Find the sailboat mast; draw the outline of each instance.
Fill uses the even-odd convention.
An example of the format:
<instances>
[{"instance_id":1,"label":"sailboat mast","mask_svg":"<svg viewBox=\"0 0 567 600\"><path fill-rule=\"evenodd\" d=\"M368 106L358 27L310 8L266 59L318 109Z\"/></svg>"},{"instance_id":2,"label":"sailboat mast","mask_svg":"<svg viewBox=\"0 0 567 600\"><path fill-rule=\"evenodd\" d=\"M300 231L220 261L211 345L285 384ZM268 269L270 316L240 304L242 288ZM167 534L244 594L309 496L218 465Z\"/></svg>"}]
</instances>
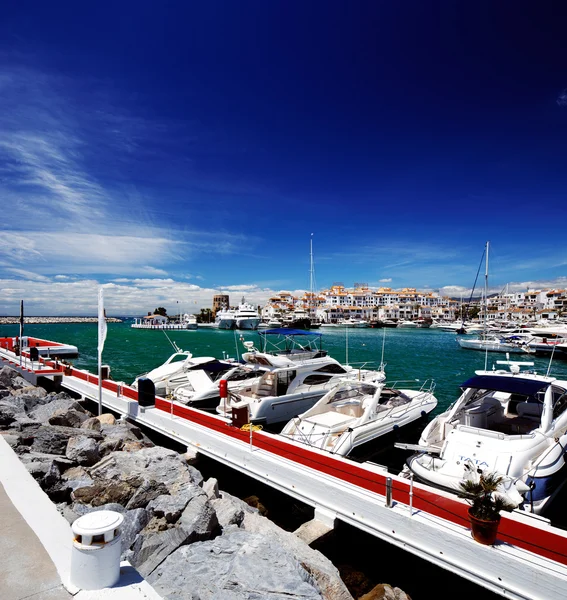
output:
<instances>
[{"instance_id":1,"label":"sailboat mast","mask_svg":"<svg viewBox=\"0 0 567 600\"><path fill-rule=\"evenodd\" d=\"M313 305L313 258L312 243L313 233L311 233L310 242L310 285L309 308L309 319L314 318L312 317Z\"/></svg>"},{"instance_id":2,"label":"sailboat mast","mask_svg":"<svg viewBox=\"0 0 567 600\"><path fill-rule=\"evenodd\" d=\"M485 295L484 303L485 301L484 310L484 338L486 341L487 327L487 322L488 300L488 279L489 257L489 240L486 243L486 249L485 253L486 255L485 278L485 290L484 297ZM485 355L485 371L487 370L488 360L488 350L486 350Z\"/></svg>"}]
</instances>

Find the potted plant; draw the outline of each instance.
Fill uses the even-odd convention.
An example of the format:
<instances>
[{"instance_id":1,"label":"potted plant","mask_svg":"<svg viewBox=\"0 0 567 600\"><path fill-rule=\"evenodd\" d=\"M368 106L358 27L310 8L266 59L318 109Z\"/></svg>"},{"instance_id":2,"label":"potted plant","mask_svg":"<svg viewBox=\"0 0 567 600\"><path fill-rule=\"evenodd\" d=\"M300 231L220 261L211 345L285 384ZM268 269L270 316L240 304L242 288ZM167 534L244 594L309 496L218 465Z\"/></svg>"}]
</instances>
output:
<instances>
[{"instance_id":1,"label":"potted plant","mask_svg":"<svg viewBox=\"0 0 567 600\"><path fill-rule=\"evenodd\" d=\"M517 505L509 501L498 489L503 480L501 475L491 472L484 472L480 469L471 473L470 477L460 482L460 491L459 496L466 499L471 505L468 511L473 538L481 544L491 545L495 542L500 518L500 512L504 510L509 512L515 509Z\"/></svg>"}]
</instances>

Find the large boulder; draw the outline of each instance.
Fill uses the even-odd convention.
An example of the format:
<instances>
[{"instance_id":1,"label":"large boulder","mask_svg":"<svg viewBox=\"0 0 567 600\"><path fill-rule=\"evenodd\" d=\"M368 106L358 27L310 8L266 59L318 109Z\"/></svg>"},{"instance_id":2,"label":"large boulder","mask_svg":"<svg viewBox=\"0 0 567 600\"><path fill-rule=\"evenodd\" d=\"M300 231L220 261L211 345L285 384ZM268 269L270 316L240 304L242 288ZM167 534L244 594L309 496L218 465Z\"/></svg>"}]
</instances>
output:
<instances>
[{"instance_id":1,"label":"large boulder","mask_svg":"<svg viewBox=\"0 0 567 600\"><path fill-rule=\"evenodd\" d=\"M171 495L178 493L187 485L201 485L203 478L199 471L187 464L183 457L175 451L157 447L145 448L133 453L119 451L110 453L88 471L94 479L107 480L126 480L137 475L140 479L163 483Z\"/></svg>"},{"instance_id":2,"label":"large boulder","mask_svg":"<svg viewBox=\"0 0 567 600\"><path fill-rule=\"evenodd\" d=\"M174 551L180 546L213 537L218 527L218 522L216 514L204 492L198 487L194 486L195 495L190 499L175 525L171 526L167 521L164 513L154 512L165 505L157 501L152 509L154 516L148 525L138 536L127 558L142 576L146 577Z\"/></svg>"},{"instance_id":3,"label":"large boulder","mask_svg":"<svg viewBox=\"0 0 567 600\"><path fill-rule=\"evenodd\" d=\"M80 435L81 436L71 437L68 440L65 455L71 460L82 466L91 466L95 464L100 460L99 445L97 441L91 437Z\"/></svg>"},{"instance_id":4,"label":"large boulder","mask_svg":"<svg viewBox=\"0 0 567 600\"><path fill-rule=\"evenodd\" d=\"M29 411L29 416L43 423L50 422L50 419L57 415L60 417L71 410L84 415L85 419L89 416L84 408L75 400L64 394L58 396L54 395L50 397L50 401L45 404L39 405ZM66 425L65 423L55 422L54 425Z\"/></svg>"},{"instance_id":5,"label":"large boulder","mask_svg":"<svg viewBox=\"0 0 567 600\"><path fill-rule=\"evenodd\" d=\"M75 428L51 425L42 425L36 428L31 428L27 431L27 435L33 438L31 446L34 451L53 454L65 454L69 438L77 436L78 432ZM100 433L93 431L81 430L81 435L90 437L96 440L102 439Z\"/></svg>"},{"instance_id":6,"label":"large boulder","mask_svg":"<svg viewBox=\"0 0 567 600\"><path fill-rule=\"evenodd\" d=\"M262 535L267 537L272 536L277 537L279 543L293 555L311 574L315 579L325 598L331 598L335 600L352 600L352 597L341 578L337 568L322 554L309 546L292 533L281 530L275 523L260 515L257 511L251 512L245 511L241 525L242 529L248 532Z\"/></svg>"},{"instance_id":7,"label":"large boulder","mask_svg":"<svg viewBox=\"0 0 567 600\"><path fill-rule=\"evenodd\" d=\"M210 600L224 598L232 600L248 600L252 598L267 600L320 600L331 597L322 594L314 578L289 550L281 545L277 536L250 533L240 530L234 530L213 540L181 547L174 552L147 577L148 581L162 597L180 600Z\"/></svg>"}]
</instances>

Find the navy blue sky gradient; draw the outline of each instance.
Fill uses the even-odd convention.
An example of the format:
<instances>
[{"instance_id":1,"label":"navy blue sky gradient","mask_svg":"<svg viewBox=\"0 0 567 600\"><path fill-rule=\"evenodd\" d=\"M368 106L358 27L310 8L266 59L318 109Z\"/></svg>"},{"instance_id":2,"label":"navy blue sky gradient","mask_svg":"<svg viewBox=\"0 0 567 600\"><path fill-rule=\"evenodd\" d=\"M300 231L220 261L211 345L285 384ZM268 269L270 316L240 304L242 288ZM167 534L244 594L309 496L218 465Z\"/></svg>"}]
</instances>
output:
<instances>
[{"instance_id":1,"label":"navy blue sky gradient","mask_svg":"<svg viewBox=\"0 0 567 600\"><path fill-rule=\"evenodd\" d=\"M0 243L0 313L14 313L22 294L33 298L38 312L67 311L51 306L54 296L76 293L73 302L95 307L94 287L106 283L117 312L141 311L157 289L163 302L182 298L192 305L209 306L214 291L229 290L235 302L243 295L260 304L274 291L306 289L309 285L309 239L312 232L317 286L321 288L336 282L441 289L454 294L471 288L485 242L491 240L490 282L495 288L566 287L567 79L566 6L560 2L411 2L129 2L96 4L24 2L5 7L0 25L0 192L8 211Z\"/></svg>"}]
</instances>

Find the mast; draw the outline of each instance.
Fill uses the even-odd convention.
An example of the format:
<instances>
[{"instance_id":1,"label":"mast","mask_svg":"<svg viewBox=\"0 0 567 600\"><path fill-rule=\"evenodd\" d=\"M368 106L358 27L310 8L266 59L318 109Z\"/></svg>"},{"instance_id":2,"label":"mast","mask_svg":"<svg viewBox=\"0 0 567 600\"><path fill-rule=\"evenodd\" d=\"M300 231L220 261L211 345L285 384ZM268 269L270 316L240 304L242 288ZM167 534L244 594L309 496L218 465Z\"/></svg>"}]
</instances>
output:
<instances>
[{"instance_id":1,"label":"mast","mask_svg":"<svg viewBox=\"0 0 567 600\"><path fill-rule=\"evenodd\" d=\"M313 303L313 251L312 249L313 233L311 233L310 242L310 286L309 309L309 318L312 319Z\"/></svg>"},{"instance_id":2,"label":"mast","mask_svg":"<svg viewBox=\"0 0 567 600\"><path fill-rule=\"evenodd\" d=\"M485 253L486 257L485 274L485 287L484 294L485 298L484 315L484 338L486 341L487 325L488 296L488 280L489 258L489 241L487 241ZM488 351L486 348L485 355L485 371L487 370L488 356Z\"/></svg>"}]
</instances>

